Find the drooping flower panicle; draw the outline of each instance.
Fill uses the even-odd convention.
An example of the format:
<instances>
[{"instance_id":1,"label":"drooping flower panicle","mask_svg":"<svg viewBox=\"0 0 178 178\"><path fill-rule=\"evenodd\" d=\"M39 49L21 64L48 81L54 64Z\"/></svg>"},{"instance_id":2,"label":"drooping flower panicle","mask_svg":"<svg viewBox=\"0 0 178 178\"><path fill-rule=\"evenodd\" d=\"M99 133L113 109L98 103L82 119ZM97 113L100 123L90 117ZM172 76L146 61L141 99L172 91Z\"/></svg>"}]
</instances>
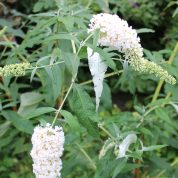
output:
<instances>
[{"instance_id":1,"label":"drooping flower panicle","mask_svg":"<svg viewBox=\"0 0 178 178\"><path fill-rule=\"evenodd\" d=\"M98 41L98 45L103 46L113 47L124 55L125 59L126 60L130 63L134 70L141 72L146 73L154 74L155 76L160 78L171 84L175 84L176 82L175 78L168 74L169 73L155 63L149 61L143 58L143 48L142 48L140 43L140 39L137 35L137 34L136 30L132 29L132 27L128 25L127 21L123 20L116 15L109 14L105 13L101 13L101 14L94 15L92 19L90 21L88 32L93 32L98 29L100 30L100 35Z\"/></svg>"},{"instance_id":2,"label":"drooping flower panicle","mask_svg":"<svg viewBox=\"0 0 178 178\"><path fill-rule=\"evenodd\" d=\"M141 57L143 56L143 50L140 44L140 39L137 35L137 31L131 28L133 27L129 27L127 21L120 19L117 15L113 15L105 13L101 13L101 14L94 15L92 19L90 21L89 27L90 27L88 31L91 32L95 31L97 29L101 30L100 31L100 37L97 43L101 46L107 46L115 48L119 51L125 54L127 58L131 57L129 54L131 51Z\"/></svg>"},{"instance_id":3,"label":"drooping flower panicle","mask_svg":"<svg viewBox=\"0 0 178 178\"><path fill-rule=\"evenodd\" d=\"M32 143L33 147L30 154L33 160L33 172L35 173L36 177L37 178L59 178L61 174L60 173L60 172L62 168L62 162L60 158L62 156L64 148L63 147L65 138L64 137L64 133L62 127L55 126L57 127L53 128L50 124L47 124L46 127L38 126L34 129L34 132L32 136Z\"/></svg>"}]
</instances>

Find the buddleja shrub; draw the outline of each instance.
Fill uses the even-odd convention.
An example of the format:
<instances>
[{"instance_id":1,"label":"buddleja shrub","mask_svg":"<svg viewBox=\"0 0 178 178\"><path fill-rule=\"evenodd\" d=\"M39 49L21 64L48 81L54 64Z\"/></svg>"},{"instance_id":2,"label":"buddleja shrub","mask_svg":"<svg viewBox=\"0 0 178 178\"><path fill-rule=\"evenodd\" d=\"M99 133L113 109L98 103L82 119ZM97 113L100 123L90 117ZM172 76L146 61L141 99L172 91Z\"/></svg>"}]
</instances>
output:
<instances>
[{"instance_id":1,"label":"buddleja shrub","mask_svg":"<svg viewBox=\"0 0 178 178\"><path fill-rule=\"evenodd\" d=\"M102 13L94 15L82 6L67 4L61 2L55 7L51 6L52 10L48 12L35 14L29 16L27 24L28 30L20 44L10 41L8 37L10 35L8 27L4 27L0 34L3 41L3 67L0 68L2 95L2 101L1 116L4 121L1 125L2 129L1 135L7 137L1 143L0 147L6 146L11 142L15 143L11 140L22 133L32 134L32 148L30 152L29 146L24 139L19 141L16 147L16 152L22 149L22 151L29 151L29 160L31 155L33 162L32 166L35 176L41 178L72 177L90 177L101 178L133 176L138 174L142 170L145 176L159 174L156 170L152 172L146 172L153 168L148 165L150 161L157 162L156 156L143 152L165 147L164 136L159 137L158 134L161 134L161 127L154 125L158 117L167 123L166 127L173 128L172 133L178 129L174 121L170 119L167 112L162 107L167 104L177 107L171 100L165 99L149 104L142 108L135 105L136 112L119 112L107 115L100 114L100 101L104 97L106 101L110 99L110 90L107 84L109 92L103 91L103 86L104 78L111 77L118 74L118 80L121 73L127 73L130 68L143 75L148 74L152 75L172 85L176 85L176 79L159 65L144 58L143 52L137 32L126 21L115 15L107 13ZM93 89L95 93L95 101L91 98ZM93 82L94 87L86 87ZM102 92L108 93L106 96L102 96ZM144 157L145 154L149 155L149 159ZM11 132L12 125L16 128ZM141 168L144 164L146 160L146 167ZM171 135L168 131L167 135ZM135 172L131 172L134 168Z\"/></svg>"}]
</instances>

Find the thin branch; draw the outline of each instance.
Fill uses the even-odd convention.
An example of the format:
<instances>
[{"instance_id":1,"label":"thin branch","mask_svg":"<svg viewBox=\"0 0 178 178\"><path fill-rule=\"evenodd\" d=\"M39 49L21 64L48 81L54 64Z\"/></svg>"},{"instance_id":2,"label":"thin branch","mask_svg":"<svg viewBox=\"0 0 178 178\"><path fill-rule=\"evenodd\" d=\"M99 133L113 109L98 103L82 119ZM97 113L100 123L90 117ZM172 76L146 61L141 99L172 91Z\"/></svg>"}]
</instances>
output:
<instances>
[{"instance_id":1,"label":"thin branch","mask_svg":"<svg viewBox=\"0 0 178 178\"><path fill-rule=\"evenodd\" d=\"M29 68L26 70L30 70L43 68L53 66L59 64L64 63L64 61L60 61L52 64L41 66L37 66Z\"/></svg>"},{"instance_id":2,"label":"thin branch","mask_svg":"<svg viewBox=\"0 0 178 178\"><path fill-rule=\"evenodd\" d=\"M104 78L106 78L119 74L123 72L123 70L120 70L116 72L112 72L105 75ZM92 83L92 80L90 80L80 83L80 85L86 85Z\"/></svg>"},{"instance_id":3,"label":"thin branch","mask_svg":"<svg viewBox=\"0 0 178 178\"><path fill-rule=\"evenodd\" d=\"M98 127L106 133L111 139L115 140L114 136L112 136L112 134L101 125L98 125Z\"/></svg>"},{"instance_id":4,"label":"thin branch","mask_svg":"<svg viewBox=\"0 0 178 178\"><path fill-rule=\"evenodd\" d=\"M69 94L72 89L73 86L75 82L76 76L77 78L77 72L73 77L71 83L65 96L61 104L56 112L56 114L52 123L52 127L53 127L55 123L62 108ZM71 44L72 42L73 52L75 55L76 53L76 49L75 44L72 40Z\"/></svg>"},{"instance_id":5,"label":"thin branch","mask_svg":"<svg viewBox=\"0 0 178 178\"><path fill-rule=\"evenodd\" d=\"M73 86L75 79L73 79L66 94L60 106L56 112L56 114L53 121L52 126L53 127L61 110L70 92Z\"/></svg>"},{"instance_id":6,"label":"thin branch","mask_svg":"<svg viewBox=\"0 0 178 178\"><path fill-rule=\"evenodd\" d=\"M94 162L87 153L80 145L76 143L76 144L79 149L84 155L88 160L90 163L93 169L96 170L96 166Z\"/></svg>"}]
</instances>

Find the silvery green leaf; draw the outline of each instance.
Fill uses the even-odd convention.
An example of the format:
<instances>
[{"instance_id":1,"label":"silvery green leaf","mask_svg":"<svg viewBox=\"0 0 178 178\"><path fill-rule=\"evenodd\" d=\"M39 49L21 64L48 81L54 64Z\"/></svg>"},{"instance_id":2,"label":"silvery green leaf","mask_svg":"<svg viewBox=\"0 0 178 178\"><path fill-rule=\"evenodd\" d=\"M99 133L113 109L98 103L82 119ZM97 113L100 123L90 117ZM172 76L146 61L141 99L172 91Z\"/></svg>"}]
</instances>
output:
<instances>
[{"instance_id":1,"label":"silvery green leaf","mask_svg":"<svg viewBox=\"0 0 178 178\"><path fill-rule=\"evenodd\" d=\"M145 147L143 145L142 150L143 151L152 151L153 150L162 148L168 146L166 145L151 145L153 146Z\"/></svg>"},{"instance_id":2,"label":"silvery green leaf","mask_svg":"<svg viewBox=\"0 0 178 178\"><path fill-rule=\"evenodd\" d=\"M126 156L126 152L128 151L129 147L131 144L136 142L137 140L137 136L134 134L128 134L130 135L126 135L128 136L123 140L119 146L119 154L117 158L121 158Z\"/></svg>"},{"instance_id":3,"label":"silvery green leaf","mask_svg":"<svg viewBox=\"0 0 178 178\"><path fill-rule=\"evenodd\" d=\"M137 34L142 33L152 33L156 32L152 29L146 28L142 28L135 31L137 31Z\"/></svg>"},{"instance_id":4,"label":"silvery green leaf","mask_svg":"<svg viewBox=\"0 0 178 178\"><path fill-rule=\"evenodd\" d=\"M39 102L41 102L43 100L43 96L40 93L36 92L27 92L22 94L21 93L20 100L20 106L18 110L18 114L22 116L23 116L30 113L31 112L38 106Z\"/></svg>"},{"instance_id":5,"label":"silvery green leaf","mask_svg":"<svg viewBox=\"0 0 178 178\"><path fill-rule=\"evenodd\" d=\"M175 17L178 13L178 6L174 12L172 17Z\"/></svg>"},{"instance_id":6,"label":"silvery green leaf","mask_svg":"<svg viewBox=\"0 0 178 178\"><path fill-rule=\"evenodd\" d=\"M173 103L170 104L175 108L175 109L178 114L178 105Z\"/></svg>"},{"instance_id":7,"label":"silvery green leaf","mask_svg":"<svg viewBox=\"0 0 178 178\"><path fill-rule=\"evenodd\" d=\"M88 47L87 49L88 57L89 68L93 78L92 81L93 79L95 93L96 99L96 111L97 111L99 106L101 94L102 94L103 86L103 82L105 73L107 69L107 66L104 61L103 61L98 53L94 52L93 51L92 49Z\"/></svg>"}]
</instances>

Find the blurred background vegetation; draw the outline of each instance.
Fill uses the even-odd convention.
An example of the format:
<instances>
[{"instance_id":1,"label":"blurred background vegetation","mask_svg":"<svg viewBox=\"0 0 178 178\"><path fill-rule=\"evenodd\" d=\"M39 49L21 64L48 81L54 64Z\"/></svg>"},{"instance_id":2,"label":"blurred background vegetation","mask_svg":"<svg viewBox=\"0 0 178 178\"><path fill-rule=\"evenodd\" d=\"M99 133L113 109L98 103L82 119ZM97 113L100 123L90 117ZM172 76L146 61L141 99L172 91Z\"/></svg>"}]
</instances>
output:
<instances>
[{"instance_id":1,"label":"blurred background vegetation","mask_svg":"<svg viewBox=\"0 0 178 178\"><path fill-rule=\"evenodd\" d=\"M57 9L56 2L61 8L71 6L75 11L85 9L82 19L86 15L86 27L92 14L103 12L116 13L122 18L128 21L129 25L138 30L139 34L146 58L164 66L166 69L178 79L178 56L176 55L172 65L166 65L166 61L169 59L178 39L178 28L177 1L163 0L69 0L65 1L40 0L0 0L0 28L7 26L8 40L5 42L3 38L0 38L0 65L18 62L18 51L12 51L4 43L14 43L23 47L20 50L25 54L28 50L29 61L33 63L36 56L38 56L38 52L45 55L45 50L52 51L55 57L59 51L51 50L51 46L39 50L40 45L32 41L33 36L27 37L26 33L30 30L37 26L38 22L43 23L42 19L33 20L29 19L29 15L40 13L51 12ZM23 127L18 129L12 124L11 118L19 117L16 113L18 108L21 107L20 112L26 112L25 108L31 107L25 103L25 99L33 103L32 107L43 106L57 106L55 96L51 96L45 95L45 102L42 102L43 98L40 93L49 93L51 83L46 83L47 74L43 71L40 71L40 80L36 77L30 84L29 77L11 78L1 78L0 85L0 101L1 99L0 108L1 112L0 119L0 178L30 178L34 177L32 170L32 162L29 154L31 147L30 139L31 135L23 131ZM150 152L144 153L143 157L136 159L136 154L134 161L128 163L127 167L121 172L120 178L131 178L162 177L169 178L178 177L178 125L177 119L178 105L174 104L173 107L169 106L159 107L155 112L148 115L144 125L137 131L143 139L146 145L164 144L169 146ZM122 131L128 131L133 128L138 124L139 117L144 111L144 107L149 105L153 94L159 81L155 77L148 75L141 75L128 68L127 73L123 73L120 77L116 76L110 78L105 82L100 111L100 115L108 129L112 132L113 124L118 125ZM64 162L63 169L63 177L71 178L78 177L83 178L94 177L90 166L87 165L83 159L83 155L78 153L78 149L66 144L66 152L63 158ZM173 101L178 102L178 85L172 87L168 84L164 84L159 95L161 99L151 105L151 107L169 103ZM83 140L82 145L90 154L92 158L95 158L99 151L101 143L94 143L89 137L87 140ZM86 60L79 70L78 80L81 82L87 80L90 75L88 69L85 68ZM45 115L37 117L39 118L32 120L33 124L37 124L40 119L49 120L52 116ZM163 99L171 91L171 96L169 101ZM84 87L89 92L93 91L91 85ZM67 21L68 31L70 31L72 21ZM101 134L104 141L107 137L102 132ZM69 133L69 138L68 142L73 139ZM31 93L36 90L39 93ZM93 143L94 148L90 147ZM25 43L29 43L27 47ZM65 49L65 45L61 48ZM68 13L66 9L65 13ZM42 111L42 114L46 112Z\"/></svg>"}]
</instances>

